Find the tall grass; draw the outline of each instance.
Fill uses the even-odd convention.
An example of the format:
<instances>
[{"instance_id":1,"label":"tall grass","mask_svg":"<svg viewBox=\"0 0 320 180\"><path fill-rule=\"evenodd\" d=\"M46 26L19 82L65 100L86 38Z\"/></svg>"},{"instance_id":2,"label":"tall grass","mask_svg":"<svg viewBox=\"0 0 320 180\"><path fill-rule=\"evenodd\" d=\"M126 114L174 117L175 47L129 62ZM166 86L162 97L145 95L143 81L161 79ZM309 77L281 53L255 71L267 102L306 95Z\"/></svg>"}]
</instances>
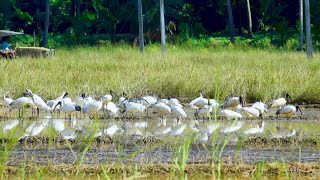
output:
<instances>
[{"instance_id":1,"label":"tall grass","mask_svg":"<svg viewBox=\"0 0 320 180\"><path fill-rule=\"evenodd\" d=\"M109 46L100 47L77 47L73 49L57 49L55 57L51 59L41 59L21 58L11 61L0 61L0 84L1 82L0 93L7 93L14 97L18 97L28 88L47 99L60 95L62 91L67 91L74 97L83 92L100 96L112 89L118 92L125 91L132 96L151 93L155 93L161 96L173 95L184 98L194 98L200 89L205 91L207 95L223 97L229 94L246 96L247 101L262 100L266 101L276 97L282 96L285 92L291 93L295 100L301 100L309 102L317 102L320 98L320 91L318 78L320 74L320 57L316 54L314 60L307 60L304 53L298 52L276 50L240 49L235 47L217 48L204 48L169 46L165 58L161 57L159 47L154 45L148 46L144 55L140 54L137 49L125 45L115 46Z\"/></svg>"}]
</instances>

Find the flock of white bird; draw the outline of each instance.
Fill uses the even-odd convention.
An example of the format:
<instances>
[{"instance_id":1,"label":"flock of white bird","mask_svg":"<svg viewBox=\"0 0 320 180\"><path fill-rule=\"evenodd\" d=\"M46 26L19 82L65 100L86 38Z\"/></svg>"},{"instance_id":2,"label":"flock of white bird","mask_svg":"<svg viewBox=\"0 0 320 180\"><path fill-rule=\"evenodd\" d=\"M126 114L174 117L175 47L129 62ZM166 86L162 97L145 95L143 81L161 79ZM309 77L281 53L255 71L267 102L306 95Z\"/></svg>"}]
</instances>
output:
<instances>
[{"instance_id":1,"label":"flock of white bird","mask_svg":"<svg viewBox=\"0 0 320 180\"><path fill-rule=\"evenodd\" d=\"M198 118L207 119L215 115L228 119L256 118L263 117L263 114L268 112L269 108L277 108L276 114L285 116L289 118L296 114L300 106L286 105L289 97L288 93L285 98L279 98L273 101L268 105L262 102L256 102L252 105L247 107L243 107L243 101L241 96L237 97L232 97L224 102L220 103L213 99L207 99L201 91L200 96L187 104L188 109L193 111L194 118L188 117L184 107L177 98L169 97L166 99L160 99L155 96L146 96L139 98L129 99L125 93L120 97L116 103L112 102L117 95L113 92L101 97L97 100L92 97L87 97L83 94L73 100L68 97L68 93L63 92L58 98L46 102L39 96L28 89L23 96L14 100L4 96L3 99L3 105L9 108L10 113L14 110L19 110L19 116L21 117L20 110L26 107L31 107L32 111L37 110L37 115L39 118L40 112L51 112L51 116L47 116L40 122L35 122L25 129L25 133L19 138L24 138L28 136L37 136L44 129L50 125L66 139L76 139L78 132L84 132L93 134L96 137L104 135L112 136L117 133L124 133L127 135L144 136L149 135L162 136L167 135L176 136L182 134L188 126L192 132L197 133L200 141L207 141L209 137L216 129L220 128L220 133L228 133L237 131L243 127L243 121L233 121L229 126L221 126L220 123L214 123L210 121L204 124L199 124ZM153 130L149 132L142 133L138 128L146 128L149 122L125 122L125 125L114 124L102 130L95 130L93 133L84 126L85 119L72 118L76 112L82 113L91 117L106 112L109 116L116 117L125 117L158 116L159 121ZM242 132L245 134L254 134L263 132L265 123L262 119L258 125ZM70 127L67 127L64 120L52 118L56 111L65 112L71 121ZM17 126L20 121L16 120L12 120L3 127L3 133ZM275 133L273 137L287 137L295 134L295 130L280 135ZM175 122L168 126L166 122L166 116L174 117ZM180 118L186 121L181 123Z\"/></svg>"},{"instance_id":2,"label":"flock of white bird","mask_svg":"<svg viewBox=\"0 0 320 180\"><path fill-rule=\"evenodd\" d=\"M160 99L155 96L144 96L140 98L128 98L124 92L122 97L118 97L118 101L117 104L112 101L114 96L118 96L114 92L110 91L110 93L101 97L97 100L90 96L86 98L84 94L72 100L65 91L57 98L46 102L39 96L28 89L27 89L23 97L20 97L14 100L4 96L3 99L3 105L9 108L10 112L16 109L19 109L19 117L21 117L20 110L27 106L34 110L37 110L37 116L39 117L40 112L49 112L53 113L57 111L66 113L71 120L72 115L79 112L92 117L101 111L113 117L118 117L125 114L127 116L133 117L138 116L140 117L144 115L148 116L157 115L162 118L167 115L172 115L178 119L183 118L189 118L183 106L177 98L169 97L166 99ZM286 105L287 101L290 96L287 93L286 98L279 98L273 101L268 105L262 102L256 102L252 105L247 107L243 107L243 101L241 96L237 97L232 97L221 103L218 102L214 99L205 98L203 93L200 91L200 96L191 101L187 106L194 111L194 116L196 119L201 118L208 118L215 114L226 119L253 118L263 117L263 114L267 112L271 108L277 108L276 114L288 117L289 118L296 114L299 109L302 115L302 113L299 106L291 105Z\"/></svg>"}]
</instances>

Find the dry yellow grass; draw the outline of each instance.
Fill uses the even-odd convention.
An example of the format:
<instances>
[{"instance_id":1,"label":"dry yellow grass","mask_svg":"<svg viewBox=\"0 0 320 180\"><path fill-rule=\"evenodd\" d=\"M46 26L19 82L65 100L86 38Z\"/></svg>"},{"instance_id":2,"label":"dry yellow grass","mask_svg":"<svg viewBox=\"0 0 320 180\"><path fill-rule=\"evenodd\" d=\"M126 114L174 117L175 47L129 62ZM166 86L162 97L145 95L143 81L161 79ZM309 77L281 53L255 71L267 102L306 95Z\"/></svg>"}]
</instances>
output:
<instances>
[{"instance_id":1,"label":"dry yellow grass","mask_svg":"<svg viewBox=\"0 0 320 180\"><path fill-rule=\"evenodd\" d=\"M53 98L60 95L62 91L67 91L74 97L83 92L98 96L106 94L111 88L117 92L127 91L131 96L154 93L161 97L172 95L183 98L192 98L198 95L200 89L213 98L222 99L228 94L245 96L248 101L260 100L267 101L283 95L288 91L296 101L315 102L320 102L320 70L320 57L316 54L314 60L307 60L305 53L275 50L241 49L232 47L224 48L183 48L175 46L169 46L165 57L162 57L158 46L152 45L147 47L143 55L136 49L129 46L122 45L120 46L88 47L79 47L72 49L57 49L55 57L51 59L42 59L20 58L13 61L1 61L0 66L2 70L0 74L0 94L6 93L15 98L19 96L28 88L46 99Z\"/></svg>"}]
</instances>

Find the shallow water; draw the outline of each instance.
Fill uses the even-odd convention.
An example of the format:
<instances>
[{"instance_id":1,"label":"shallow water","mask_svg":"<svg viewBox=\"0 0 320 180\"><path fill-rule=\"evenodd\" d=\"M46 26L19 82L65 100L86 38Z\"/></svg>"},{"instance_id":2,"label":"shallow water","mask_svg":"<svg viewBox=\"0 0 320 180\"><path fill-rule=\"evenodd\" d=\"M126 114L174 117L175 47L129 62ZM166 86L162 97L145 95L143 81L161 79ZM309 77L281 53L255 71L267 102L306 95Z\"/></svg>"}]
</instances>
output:
<instances>
[{"instance_id":1,"label":"shallow water","mask_svg":"<svg viewBox=\"0 0 320 180\"><path fill-rule=\"evenodd\" d=\"M306 144L302 143L304 138L319 140L318 130L320 127L320 123L315 121L301 121L296 120L291 122L280 122L281 129L276 129L277 123L266 121L264 130L262 133L251 135L245 135L242 132L248 129L250 125L258 123L258 121L238 121L244 124L238 131L226 134L219 131L226 126L231 126L235 123L225 122L220 122L220 127L210 135L209 142L195 141L191 148L188 163L210 163L212 160L217 161L219 158L218 154L221 152L221 158L225 161L249 163L253 163L263 160L270 162L278 161L285 162L319 162L319 152L317 148L317 144ZM172 163L173 156L176 156L177 149L183 145L184 138L189 137L193 132L189 125L180 136L173 136L169 134L157 137L152 135L152 131L158 122L148 121L146 128L138 126L145 123L142 119L135 123L121 122L114 120L100 120L100 126L96 128L103 132L107 128L115 124L135 130L140 131L142 135L133 135L126 131L121 130L111 138L114 143L93 143L90 149L87 153L84 159L84 164L96 164L116 162L120 161L123 163ZM9 165L19 165L31 159L35 162L42 164L51 163L73 163L77 160L73 153L80 157L86 144L81 135L71 142L70 147L65 143L58 144L45 142L40 138L51 136L49 132L53 132L53 137L59 137L59 133L50 125L51 119L48 124L39 135L34 136L40 141L23 142L23 138L15 148L10 150L10 155L7 161ZM14 135L16 138L21 137L32 123L36 122L36 127L41 121L19 120L22 121L16 127ZM279 138L279 144L275 139L271 133L287 134L295 129L296 134L291 137L287 137ZM87 134L94 132L91 126L96 123L91 120L85 120L83 129L88 126ZM297 141L289 141L285 144L281 143L283 139L293 139ZM0 127L3 127L11 121L2 121ZM271 142L260 143L261 139L266 140L275 140ZM70 128L67 119L64 123L66 128ZM7 130L3 137L7 137L10 130ZM221 151L221 147L226 142L225 148ZM213 149L212 145L216 145L217 149ZM104 132L101 136L107 136ZM150 143L147 141L150 136ZM166 126L170 126L169 121ZM78 134L83 132L79 130Z\"/></svg>"},{"instance_id":2,"label":"shallow water","mask_svg":"<svg viewBox=\"0 0 320 180\"><path fill-rule=\"evenodd\" d=\"M156 117L148 118L130 119L122 118L116 119L112 118L92 119L83 117L79 119L73 117L71 121L56 116L52 119L50 114L45 114L39 119L1 119L0 124L0 143L2 150L5 146L9 147L9 156L6 160L7 166L20 166L26 164L48 165L53 164L74 164L79 162L92 135L97 136L89 147L90 147L83 157L83 164L90 165L112 164L117 163L130 165L135 164L174 164L174 159L181 156L181 149L185 144L185 140L190 138L194 141L190 148L187 164L206 164L221 161L227 163L251 164L263 161L268 162L319 162L320 118L320 110L316 108L305 108L302 116L296 116L289 121L285 118L278 120L274 117L274 112L264 116L264 127L262 131L252 134L246 134L250 128L259 128L260 119L232 121L224 120L202 120L196 121L192 119L180 120L179 125L175 118L170 116L163 120ZM193 175L188 178L199 179L215 179L215 177L203 174ZM21 140L10 147L5 142L9 139ZM158 175L147 174L147 179L159 179ZM212 131L206 139L205 133L210 127ZM229 176L233 179L243 179L237 176ZM67 141L63 139L67 137L71 139ZM251 175L243 178L251 178ZM167 177L172 180L171 175Z\"/></svg>"}]
</instances>

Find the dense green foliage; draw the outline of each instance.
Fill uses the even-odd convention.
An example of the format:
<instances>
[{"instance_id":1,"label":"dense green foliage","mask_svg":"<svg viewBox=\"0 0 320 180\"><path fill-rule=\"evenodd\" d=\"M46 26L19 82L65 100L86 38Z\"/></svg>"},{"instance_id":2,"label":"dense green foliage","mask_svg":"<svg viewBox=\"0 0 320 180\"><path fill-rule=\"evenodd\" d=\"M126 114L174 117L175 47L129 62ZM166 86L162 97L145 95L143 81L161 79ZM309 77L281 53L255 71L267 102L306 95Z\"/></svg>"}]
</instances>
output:
<instances>
[{"instance_id":1,"label":"dense green foliage","mask_svg":"<svg viewBox=\"0 0 320 180\"><path fill-rule=\"evenodd\" d=\"M117 42L121 40L128 42L132 42L137 35L138 30L137 19L137 7L136 0L51 0L51 5L49 35L50 47L66 45L102 43L106 40L113 42ZM225 0L165 0L165 11L166 25L173 21L174 25L167 28L168 41L172 43L180 43L191 38L202 39L206 39L213 36L228 36L228 27ZM268 38L271 44L279 46L285 45L293 39L298 39L299 11L299 1L285 0L280 1L274 0L261 0L253 1L251 0L252 28L254 35L259 34L264 35L259 37ZM0 16L1 20L0 25L1 29L8 29L18 31L22 31L31 36L35 30L37 36L37 42L39 43L42 37L45 14L45 1L29 0L9 0L0 2ZM144 29L147 41L159 41L159 0L143 0ZM246 0L232 0L232 4L235 28L236 35L248 38L248 17L246 7ZM320 38L319 34L320 28L320 1L316 0L310 0L311 8L311 18L313 41L315 47L319 48ZM32 43L31 37L24 43Z\"/></svg>"}]
</instances>

